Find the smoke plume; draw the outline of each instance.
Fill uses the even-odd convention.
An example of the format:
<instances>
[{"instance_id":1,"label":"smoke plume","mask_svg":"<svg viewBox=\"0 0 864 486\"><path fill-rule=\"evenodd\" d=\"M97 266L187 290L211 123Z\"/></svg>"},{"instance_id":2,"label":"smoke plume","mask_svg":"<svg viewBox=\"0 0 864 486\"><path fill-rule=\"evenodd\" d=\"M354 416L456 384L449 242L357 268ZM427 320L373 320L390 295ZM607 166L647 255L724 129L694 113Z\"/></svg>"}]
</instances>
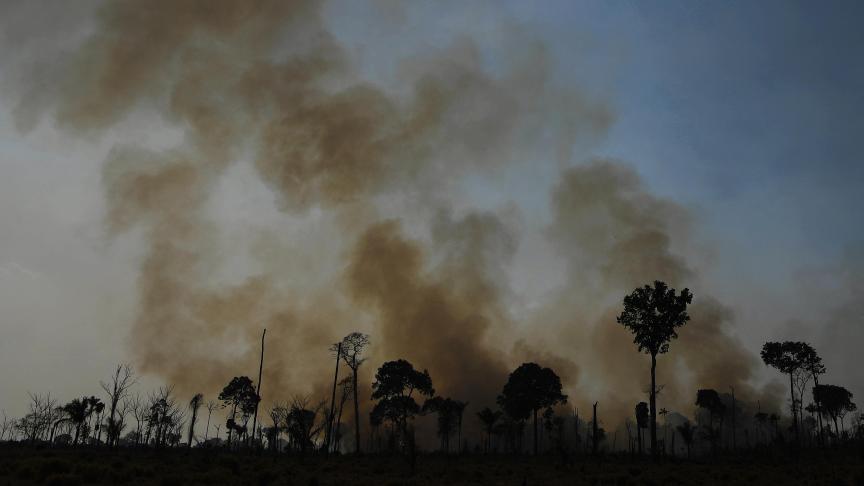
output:
<instances>
[{"instance_id":1,"label":"smoke plume","mask_svg":"<svg viewBox=\"0 0 864 486\"><path fill-rule=\"evenodd\" d=\"M130 143L113 147L103 165L107 231L113 236L136 231L146 243L138 275L138 306L128 345L140 369L176 384L183 393L216 393L231 377L256 371L261 329L268 328L265 401L299 393L324 396L332 366L328 345L354 329L372 334L371 360L361 372L366 392L371 374L382 361L404 357L430 372L438 392L479 406L492 405L509 371L523 360L535 359L558 370L575 402L608 402L608 416L626 416L647 387L647 363L614 319L624 293L656 279L694 289L693 319L660 362L661 404L689 411L696 387L734 385L743 398L749 393L754 360L733 336L731 311L698 287L697 271L673 247L686 241L691 221L686 209L648 193L633 170L616 161L593 161L565 170L551 195L553 218L546 233L568 270L565 285L525 322L513 321L507 268L520 243L519 227L501 211L454 207L462 179L479 175L487 179L529 159L525 149L552 142L555 163L566 166L575 141L601 138L613 120L609 104L575 87L561 88L548 81L553 62L540 41L521 31L520 47L506 65L491 67L467 33L447 46L398 63L398 90L365 79L352 69L350 50L328 31L321 3L308 1L169 0L144 2L123 0L102 4L87 40L63 61L38 69L58 81L23 93L17 112L20 127L27 129L45 115L76 137L106 136L135 112L149 112L181 134L178 144L164 150ZM227 257L241 251L228 241L213 208L222 180L239 167L247 167L270 192L285 224L298 224L321 239L297 237L292 246L279 246L266 230L257 235L251 263L238 279L220 278ZM303 275L286 275L276 263L286 249L305 259Z\"/></svg>"}]
</instances>

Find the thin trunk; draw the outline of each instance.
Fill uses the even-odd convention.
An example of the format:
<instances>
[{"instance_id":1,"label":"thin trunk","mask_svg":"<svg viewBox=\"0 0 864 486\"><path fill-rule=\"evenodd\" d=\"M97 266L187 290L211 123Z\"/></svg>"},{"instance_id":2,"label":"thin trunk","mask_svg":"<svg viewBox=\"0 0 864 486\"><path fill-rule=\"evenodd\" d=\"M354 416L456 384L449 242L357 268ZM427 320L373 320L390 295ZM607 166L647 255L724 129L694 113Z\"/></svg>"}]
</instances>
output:
<instances>
[{"instance_id":1,"label":"thin trunk","mask_svg":"<svg viewBox=\"0 0 864 486\"><path fill-rule=\"evenodd\" d=\"M358 390L359 386L358 377L358 368L359 364L355 362L352 368L353 376L353 397L354 411L355 433L355 453L359 454L361 450L360 447L360 420L358 400Z\"/></svg>"},{"instance_id":2,"label":"thin trunk","mask_svg":"<svg viewBox=\"0 0 864 486\"><path fill-rule=\"evenodd\" d=\"M533 409L533 432L534 452L534 456L538 455L538 441L537 418L537 409Z\"/></svg>"},{"instance_id":3,"label":"thin trunk","mask_svg":"<svg viewBox=\"0 0 864 486\"><path fill-rule=\"evenodd\" d=\"M264 347L264 341L266 333L266 328L262 331L261 346L261 350L259 366L259 371L256 395L256 403L253 418L252 437L250 443L250 447L255 441L257 418L260 401L261 382L263 369Z\"/></svg>"},{"instance_id":4,"label":"thin trunk","mask_svg":"<svg viewBox=\"0 0 864 486\"><path fill-rule=\"evenodd\" d=\"M733 453L736 449L736 435L735 412L735 403L734 388L731 388L732 404L731 419L732 417L732 443Z\"/></svg>"},{"instance_id":5,"label":"thin trunk","mask_svg":"<svg viewBox=\"0 0 864 486\"><path fill-rule=\"evenodd\" d=\"M228 443L228 449L230 450L231 448L234 426L230 427L229 426ZM233 404L231 418L231 419L233 423L236 417L236 410L237 404L236 402ZM233 424L236 426L236 423Z\"/></svg>"},{"instance_id":6,"label":"thin trunk","mask_svg":"<svg viewBox=\"0 0 864 486\"><path fill-rule=\"evenodd\" d=\"M656 461L657 457L656 423L656 354L652 354L651 357L652 361L651 366L651 383L650 406L650 421L651 419L650 427L651 449L652 456Z\"/></svg>"},{"instance_id":7,"label":"thin trunk","mask_svg":"<svg viewBox=\"0 0 864 486\"><path fill-rule=\"evenodd\" d=\"M793 428L795 435L796 447L799 442L799 436L797 415L796 408L796 401L794 391L793 373L790 373L790 392L792 400L791 404L792 408L793 424Z\"/></svg>"},{"instance_id":8,"label":"thin trunk","mask_svg":"<svg viewBox=\"0 0 864 486\"><path fill-rule=\"evenodd\" d=\"M816 403L817 414L819 429L819 440L820 444L824 444L824 436L822 414L821 409L821 405L819 400L814 400ZM814 389L819 386L818 381L818 374L813 373L814 385Z\"/></svg>"},{"instance_id":9,"label":"thin trunk","mask_svg":"<svg viewBox=\"0 0 864 486\"><path fill-rule=\"evenodd\" d=\"M328 415L327 426L327 430L325 434L324 449L326 454L329 449L332 438L332 430L335 408L335 396L338 377L339 361L341 357L342 343L340 342L337 346L337 352L332 391L330 409Z\"/></svg>"},{"instance_id":10,"label":"thin trunk","mask_svg":"<svg viewBox=\"0 0 864 486\"><path fill-rule=\"evenodd\" d=\"M210 422L212 411L211 409L208 409L208 417L206 425L204 441L205 445L206 443L208 438Z\"/></svg>"},{"instance_id":11,"label":"thin trunk","mask_svg":"<svg viewBox=\"0 0 864 486\"><path fill-rule=\"evenodd\" d=\"M597 412L597 408L598 402L593 403L593 411L592 434L592 452L595 456L598 451L598 435Z\"/></svg>"}]
</instances>

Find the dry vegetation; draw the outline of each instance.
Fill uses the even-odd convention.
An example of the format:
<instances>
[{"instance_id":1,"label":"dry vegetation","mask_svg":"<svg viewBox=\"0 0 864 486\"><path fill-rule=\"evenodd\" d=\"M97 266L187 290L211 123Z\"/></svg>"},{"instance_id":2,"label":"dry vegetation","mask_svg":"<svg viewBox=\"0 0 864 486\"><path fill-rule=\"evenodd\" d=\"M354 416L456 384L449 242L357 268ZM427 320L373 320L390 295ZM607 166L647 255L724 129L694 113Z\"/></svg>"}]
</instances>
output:
<instances>
[{"instance_id":1,"label":"dry vegetation","mask_svg":"<svg viewBox=\"0 0 864 486\"><path fill-rule=\"evenodd\" d=\"M557 457L497 456L470 455L448 456L434 454L418 456L416 473L412 475L405 457L376 455L323 457L319 456L241 455L212 450L164 450L158 453L150 450L116 450L106 455L104 450L82 449L36 449L11 445L0 448L0 484L41 484L64 485L89 484L222 484L337 485L566 485L783 484L841 485L864 484L864 449L809 450L799 461L791 461L780 455L764 456L758 454L701 461L674 461L655 465L623 455L602 457L599 461L584 457L563 466Z\"/></svg>"}]
</instances>

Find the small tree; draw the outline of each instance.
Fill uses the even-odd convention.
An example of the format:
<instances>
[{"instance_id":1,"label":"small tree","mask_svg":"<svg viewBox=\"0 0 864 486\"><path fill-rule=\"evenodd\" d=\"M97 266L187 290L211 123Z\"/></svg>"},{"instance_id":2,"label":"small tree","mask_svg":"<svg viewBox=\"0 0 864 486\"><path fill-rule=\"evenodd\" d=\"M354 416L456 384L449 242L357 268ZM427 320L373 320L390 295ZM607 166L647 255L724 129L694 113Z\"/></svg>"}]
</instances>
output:
<instances>
[{"instance_id":1,"label":"small tree","mask_svg":"<svg viewBox=\"0 0 864 486\"><path fill-rule=\"evenodd\" d=\"M652 457L657 457L656 416L656 355L668 352L670 341L677 338L677 328L683 326L690 318L686 310L693 297L688 288L683 289L680 294L661 281L655 281L653 287L648 285L636 289L629 295L624 298L624 309L617 319L618 323L622 325L634 334L634 341L640 351L651 355L650 424L651 446Z\"/></svg>"},{"instance_id":2,"label":"small tree","mask_svg":"<svg viewBox=\"0 0 864 486\"><path fill-rule=\"evenodd\" d=\"M833 420L836 437L840 438L840 431L837 420L848 412L856 410L856 406L852 401L853 394L841 386L823 384L815 386L813 390L814 401L822 404L823 413L827 414Z\"/></svg>"},{"instance_id":3,"label":"small tree","mask_svg":"<svg viewBox=\"0 0 864 486\"><path fill-rule=\"evenodd\" d=\"M485 450L487 453L491 450L492 436L495 426L502 414L502 412L497 410L493 411L488 407L486 407L476 414L482 424L487 435L487 438L485 446Z\"/></svg>"},{"instance_id":4,"label":"small tree","mask_svg":"<svg viewBox=\"0 0 864 486\"><path fill-rule=\"evenodd\" d=\"M544 368L534 363L524 363L510 374L509 378L497 400L502 409L510 416L517 420L524 420L533 414L534 444L534 455L538 454L537 412L541 409L551 407L560 403L566 403L567 396L562 394L562 387L560 379L550 368Z\"/></svg>"},{"instance_id":5,"label":"small tree","mask_svg":"<svg viewBox=\"0 0 864 486\"><path fill-rule=\"evenodd\" d=\"M217 398L223 402L223 407L231 407L231 414L226 423L229 430L228 441L228 445L230 449L234 430L241 431L245 429L245 426L239 426L236 421L236 413L239 408L243 416L247 419L254 411L258 401L257 395L251 379L245 376L234 377L223 389Z\"/></svg>"},{"instance_id":6,"label":"small tree","mask_svg":"<svg viewBox=\"0 0 864 486\"><path fill-rule=\"evenodd\" d=\"M694 441L695 435L695 429L690 422L686 422L676 427L678 432L685 444L687 451L687 456L689 460L691 448Z\"/></svg>"},{"instance_id":7,"label":"small tree","mask_svg":"<svg viewBox=\"0 0 864 486\"><path fill-rule=\"evenodd\" d=\"M437 433L441 440L441 448L443 452L449 453L450 449L450 434L457 428L458 412L459 402L448 398L437 396L426 400L422 408L422 412L427 413L431 412L437 414Z\"/></svg>"},{"instance_id":8,"label":"small tree","mask_svg":"<svg viewBox=\"0 0 864 486\"><path fill-rule=\"evenodd\" d=\"M434 391L431 378L427 370L419 371L415 370L412 364L404 359L386 362L377 370L372 387L372 400L378 400L370 415L376 420L385 419L394 424L401 434L403 441L407 440L407 422L420 412L420 407L414 399L414 392L422 396L430 397L434 395Z\"/></svg>"},{"instance_id":9,"label":"small tree","mask_svg":"<svg viewBox=\"0 0 864 486\"><path fill-rule=\"evenodd\" d=\"M189 426L188 434L188 438L187 449L191 449L194 436L194 429L197 418L198 411L203 401L203 396L200 392L191 399L189 403L189 407L192 413Z\"/></svg>"},{"instance_id":10,"label":"small tree","mask_svg":"<svg viewBox=\"0 0 864 486\"><path fill-rule=\"evenodd\" d=\"M641 456L643 452L643 438L642 429L647 428L649 419L649 408L647 403L643 402L639 402L635 408L635 412L637 429L638 451Z\"/></svg>"},{"instance_id":11,"label":"small tree","mask_svg":"<svg viewBox=\"0 0 864 486\"><path fill-rule=\"evenodd\" d=\"M709 421L705 435L712 444L712 451L716 454L716 446L719 439L720 426L715 427L715 418L719 419L722 424L722 418L726 408L716 390L710 389L699 389L697 393L696 405L709 412Z\"/></svg>"}]
</instances>

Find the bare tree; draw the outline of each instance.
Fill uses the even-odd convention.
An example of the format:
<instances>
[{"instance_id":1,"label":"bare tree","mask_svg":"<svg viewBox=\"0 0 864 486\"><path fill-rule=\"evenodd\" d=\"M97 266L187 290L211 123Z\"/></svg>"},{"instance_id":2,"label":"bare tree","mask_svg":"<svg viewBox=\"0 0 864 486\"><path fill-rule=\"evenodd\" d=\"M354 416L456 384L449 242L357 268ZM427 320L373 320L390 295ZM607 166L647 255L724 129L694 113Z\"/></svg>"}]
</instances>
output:
<instances>
[{"instance_id":1,"label":"bare tree","mask_svg":"<svg viewBox=\"0 0 864 486\"><path fill-rule=\"evenodd\" d=\"M264 352L264 348L266 332L266 328L262 331L261 348L258 379L256 393L256 398L253 418L252 437L250 443L250 447L255 441L257 418L259 405L260 401L261 385L263 369Z\"/></svg>"},{"instance_id":2,"label":"bare tree","mask_svg":"<svg viewBox=\"0 0 864 486\"><path fill-rule=\"evenodd\" d=\"M209 433L210 423L212 412L219 404L215 401L211 400L206 404L206 408L208 412L207 424L205 430L204 441L206 445Z\"/></svg>"},{"instance_id":3,"label":"bare tree","mask_svg":"<svg viewBox=\"0 0 864 486\"><path fill-rule=\"evenodd\" d=\"M135 445L137 446L141 444L141 439L143 438L144 426L146 424L148 415L148 409L146 403L142 401L140 395L137 394L129 400L129 406L134 419L136 420L136 426Z\"/></svg>"},{"instance_id":4,"label":"bare tree","mask_svg":"<svg viewBox=\"0 0 864 486\"><path fill-rule=\"evenodd\" d=\"M358 393L359 386L358 375L359 368L366 359L362 355L365 349L369 344L369 335L357 332L353 332L342 339L342 358L345 363L352 371L353 383L353 394L355 437L355 453L359 453L361 445L360 436L360 423Z\"/></svg>"},{"instance_id":5,"label":"bare tree","mask_svg":"<svg viewBox=\"0 0 864 486\"><path fill-rule=\"evenodd\" d=\"M127 394L129 390L135 383L134 373L132 367L128 364L119 364L112 375L109 382L100 382L100 386L104 390L108 397L109 413L108 424L108 428L106 440L109 446L113 447L116 443L120 434L119 428L115 416L118 404Z\"/></svg>"}]
</instances>

